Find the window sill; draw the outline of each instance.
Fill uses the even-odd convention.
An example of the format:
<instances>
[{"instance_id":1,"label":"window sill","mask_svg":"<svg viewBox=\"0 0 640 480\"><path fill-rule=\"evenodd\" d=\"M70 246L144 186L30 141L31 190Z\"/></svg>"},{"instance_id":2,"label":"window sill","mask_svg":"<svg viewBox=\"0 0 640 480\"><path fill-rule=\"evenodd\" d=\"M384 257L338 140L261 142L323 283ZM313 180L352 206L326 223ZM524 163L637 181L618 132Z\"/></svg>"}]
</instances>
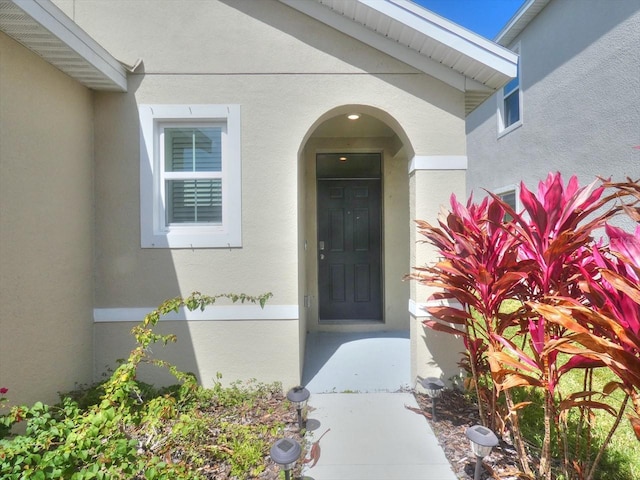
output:
<instances>
[{"instance_id":1,"label":"window sill","mask_svg":"<svg viewBox=\"0 0 640 480\"><path fill-rule=\"evenodd\" d=\"M159 233L148 235L142 234L141 247L146 248L196 249L203 248L237 248L242 247L241 237L239 232L214 232L203 230L197 231L191 231Z\"/></svg>"},{"instance_id":2,"label":"window sill","mask_svg":"<svg viewBox=\"0 0 640 480\"><path fill-rule=\"evenodd\" d=\"M520 120L506 128L498 132L497 138L499 139L504 136L521 127L523 124L522 120Z\"/></svg>"}]
</instances>

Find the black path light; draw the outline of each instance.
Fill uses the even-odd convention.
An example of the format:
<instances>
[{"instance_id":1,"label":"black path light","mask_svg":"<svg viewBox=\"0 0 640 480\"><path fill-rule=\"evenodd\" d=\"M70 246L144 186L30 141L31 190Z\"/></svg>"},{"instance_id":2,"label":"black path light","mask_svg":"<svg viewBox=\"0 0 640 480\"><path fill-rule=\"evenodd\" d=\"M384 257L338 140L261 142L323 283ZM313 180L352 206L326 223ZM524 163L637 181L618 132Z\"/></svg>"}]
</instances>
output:
<instances>
[{"instance_id":1,"label":"black path light","mask_svg":"<svg viewBox=\"0 0 640 480\"><path fill-rule=\"evenodd\" d=\"M468 428L465 433L467 437L470 441L473 453L476 455L476 463L474 476L474 480L479 480L482 467L482 459L491 453L492 448L499 444L499 440L492 430L480 425L476 425Z\"/></svg>"},{"instance_id":2,"label":"black path light","mask_svg":"<svg viewBox=\"0 0 640 480\"><path fill-rule=\"evenodd\" d=\"M436 419L436 411L435 409L436 399L440 397L445 386L443 381L438 378L434 377L428 377L423 379L421 383L427 394L431 398L432 408L432 415L434 422Z\"/></svg>"},{"instance_id":3,"label":"black path light","mask_svg":"<svg viewBox=\"0 0 640 480\"><path fill-rule=\"evenodd\" d=\"M291 389L287 394L287 399L292 402L295 406L297 410L298 416L298 421L299 427L301 430L304 426L302 415L302 411L306 404L310 396L310 392L306 388L302 386L298 386Z\"/></svg>"},{"instance_id":4,"label":"black path light","mask_svg":"<svg viewBox=\"0 0 640 480\"><path fill-rule=\"evenodd\" d=\"M275 442L270 451L270 455L273 461L280 466L285 473L285 480L290 480L290 472L293 467L300 456L302 451L300 444L294 440L286 438L284 438Z\"/></svg>"}]
</instances>

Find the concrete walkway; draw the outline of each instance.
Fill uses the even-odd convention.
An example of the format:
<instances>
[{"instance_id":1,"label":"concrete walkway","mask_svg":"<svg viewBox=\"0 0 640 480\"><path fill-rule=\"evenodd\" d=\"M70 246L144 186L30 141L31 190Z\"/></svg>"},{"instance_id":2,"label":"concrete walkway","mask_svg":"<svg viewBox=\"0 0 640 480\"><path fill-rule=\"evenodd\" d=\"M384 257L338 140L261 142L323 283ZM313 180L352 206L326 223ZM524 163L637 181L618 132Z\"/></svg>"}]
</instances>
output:
<instances>
[{"instance_id":1,"label":"concrete walkway","mask_svg":"<svg viewBox=\"0 0 640 480\"><path fill-rule=\"evenodd\" d=\"M319 443L321 454L316 466L304 468L303 480L457 480L425 417L408 410L406 406L417 408L417 403L411 391L409 338L407 332L381 332L377 333L313 333L308 335L303 380L310 393L307 428L309 432L308 438L310 445L326 432Z\"/></svg>"},{"instance_id":2,"label":"concrete walkway","mask_svg":"<svg viewBox=\"0 0 640 480\"><path fill-rule=\"evenodd\" d=\"M453 471L425 418L409 410L405 406L418 407L412 393L363 393L353 394L344 393L340 394L313 394L309 402L310 408L308 426L316 428L308 437L311 443L327 432L320 441L321 456L315 466L304 470L304 480L457 480Z\"/></svg>"}]
</instances>

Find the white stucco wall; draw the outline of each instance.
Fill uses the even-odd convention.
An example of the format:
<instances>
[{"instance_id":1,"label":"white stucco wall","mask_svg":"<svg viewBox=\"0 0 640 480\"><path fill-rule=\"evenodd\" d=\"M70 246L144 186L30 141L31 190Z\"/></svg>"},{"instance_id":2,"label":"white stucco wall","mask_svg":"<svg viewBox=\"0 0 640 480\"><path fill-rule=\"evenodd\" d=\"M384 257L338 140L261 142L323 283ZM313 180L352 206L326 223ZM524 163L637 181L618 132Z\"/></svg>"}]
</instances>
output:
<instances>
[{"instance_id":1,"label":"white stucco wall","mask_svg":"<svg viewBox=\"0 0 640 480\"><path fill-rule=\"evenodd\" d=\"M365 105L386 113L404 131L405 164L411 156L464 154L464 98L463 93L275 1L192 1L186 10L183 2L166 0L158 10L156 0L56 0L58 5L114 56L131 65L140 57L143 63L129 78L129 94L96 94L96 275L95 304L98 316L103 309L119 309L119 319L132 321L130 308L153 308L166 298L197 290L210 294L219 292L274 293L269 304L282 311L297 312L292 318L269 317L256 320L255 327L279 332L258 345L259 337L246 335L226 336L233 324L241 333L244 320L222 319L180 324L188 340L178 342L179 357L194 358L206 365L205 372L220 371L228 381L238 372L235 357L214 355L228 344L254 361L262 362L288 386L299 379L306 330L312 327L300 302L312 291L302 241L312 233L302 224L307 207L299 202L310 197L309 183L301 170L304 161L300 156L311 128L325 113L344 105ZM139 223L139 145L138 104L199 104L240 104L242 148L242 249L141 249ZM407 328L408 287L396 277L409 272L407 245L392 255L386 268L389 328ZM389 171L392 190L386 191L385 214L395 215L394 206L401 204L405 222L393 217L385 241L391 245L409 239L408 179ZM130 323L97 324L95 374L114 361L112 339L126 336Z\"/></svg>"},{"instance_id":2,"label":"white stucco wall","mask_svg":"<svg viewBox=\"0 0 640 480\"><path fill-rule=\"evenodd\" d=\"M75 383L90 382L92 377L93 223L93 133L91 92L4 34L0 32L0 306L0 387L9 388L8 397L12 404L58 401L56 392L73 389Z\"/></svg>"},{"instance_id":3,"label":"white stucco wall","mask_svg":"<svg viewBox=\"0 0 640 480\"><path fill-rule=\"evenodd\" d=\"M617 0L613 2L594 0L556 0L549 3L513 43L520 44L521 66L521 82L523 97L523 125L498 139L495 95L470 114L467 120L467 136L469 163L467 188L479 198L483 195L482 188L491 190L524 181L531 190L550 172L561 171L566 180L575 173L583 186L601 176L623 181L627 177L640 178L640 150L632 148L640 143L640 4L635 0Z\"/></svg>"}]
</instances>

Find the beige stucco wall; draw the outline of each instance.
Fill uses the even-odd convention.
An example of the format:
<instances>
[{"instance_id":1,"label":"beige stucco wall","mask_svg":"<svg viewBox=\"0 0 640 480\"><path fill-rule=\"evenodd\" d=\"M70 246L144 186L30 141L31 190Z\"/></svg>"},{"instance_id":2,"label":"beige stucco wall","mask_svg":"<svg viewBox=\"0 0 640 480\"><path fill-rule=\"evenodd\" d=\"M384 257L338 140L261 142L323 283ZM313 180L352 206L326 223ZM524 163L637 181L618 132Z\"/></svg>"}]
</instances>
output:
<instances>
[{"instance_id":1,"label":"beige stucco wall","mask_svg":"<svg viewBox=\"0 0 640 480\"><path fill-rule=\"evenodd\" d=\"M8 387L10 402L57 401L56 392L72 389L75 382L89 382L92 377L93 222L92 93L5 35L0 32L0 306L0 387Z\"/></svg>"},{"instance_id":2,"label":"beige stucco wall","mask_svg":"<svg viewBox=\"0 0 640 480\"><path fill-rule=\"evenodd\" d=\"M423 309L428 303L430 295L436 291L432 288L412 281L411 298L414 303L412 315L410 315L412 368L412 378L438 377L445 381L449 381L461 372L457 364L461 358L461 353L464 349L461 338L435 331L423 326L421 322L429 317ZM411 217L417 219L425 220L433 225L437 225L437 217L441 208L449 209L451 193L455 194L460 199L464 198L465 190L465 170L415 170L410 176ZM434 263L438 260L437 251L428 243L422 243L425 239L414 226L411 231L411 265L421 266ZM420 192L430 192L428 197Z\"/></svg>"},{"instance_id":3,"label":"beige stucco wall","mask_svg":"<svg viewBox=\"0 0 640 480\"><path fill-rule=\"evenodd\" d=\"M237 372L233 358L214 357L213 353L229 343L240 352L262 351L262 362L286 381L299 377L306 330L314 328L312 312L303 309L303 297L314 293L313 266L304 250L304 241L314 238L306 222L313 185L303 171L308 141L314 126L323 115L345 105L364 105L385 113L403 135L403 158L384 157L389 169L385 187L385 245L394 245L385 261L387 328L407 328L409 287L399 280L409 269L408 241L410 229L407 164L412 155L458 154L464 150L464 102L463 93L275 1L192 1L188 10L181 1L164 0L160 10L154 0L58 0L59 4L75 21L118 59L132 64L140 57L144 63L129 78L129 93L96 95L96 272L95 304L98 309L152 308L166 298L198 290L208 294L223 291L255 293L274 292L269 305L298 308L295 328L286 328L279 318L260 319L254 325L279 332L264 347L256 336L222 334L218 322L187 323L190 340L178 344L181 356L197 358L230 379L228 372ZM139 145L138 104L199 104L240 104L242 129L242 249L140 249L139 208ZM109 337L124 335L130 326L127 322L96 326L96 373L113 353ZM279 355L285 349L297 360L291 362ZM244 325L236 321L225 324L225 329L236 323L240 332ZM195 338L201 336L207 339L206 346Z\"/></svg>"},{"instance_id":4,"label":"beige stucco wall","mask_svg":"<svg viewBox=\"0 0 640 480\"><path fill-rule=\"evenodd\" d=\"M211 387L217 380L218 373L222 374L222 382L226 384L237 380L248 381L255 379L265 383L280 382L289 387L299 383L297 368L298 354L296 339L298 326L294 321L268 322L261 320L227 321L161 321L156 331L162 334L177 334L177 342L165 346L157 345L151 348L153 355L167 360L184 371L194 373L204 386ZM113 359L126 358L135 345L129 331L136 324L131 322L96 323L96 335L99 340L96 361L96 366L101 372L114 367ZM151 367L142 370L141 378L157 384L175 383L175 379L163 368ZM240 337L245 347L238 343ZM290 343L286 345L283 339L287 339Z\"/></svg>"}]
</instances>

